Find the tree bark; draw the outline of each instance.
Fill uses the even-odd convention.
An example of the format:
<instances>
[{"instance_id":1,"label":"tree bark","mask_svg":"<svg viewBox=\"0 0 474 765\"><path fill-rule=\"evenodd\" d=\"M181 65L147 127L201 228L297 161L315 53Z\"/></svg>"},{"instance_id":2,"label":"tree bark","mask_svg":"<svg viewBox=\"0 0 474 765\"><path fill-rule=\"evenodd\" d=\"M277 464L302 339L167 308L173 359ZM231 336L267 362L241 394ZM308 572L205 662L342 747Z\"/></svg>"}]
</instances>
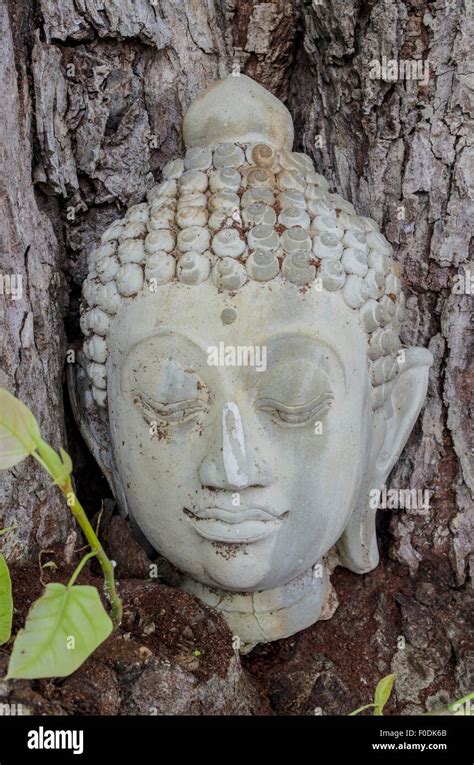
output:
<instances>
[{"instance_id":1,"label":"tree bark","mask_svg":"<svg viewBox=\"0 0 474 765\"><path fill-rule=\"evenodd\" d=\"M367 689L392 670L398 675L394 710L409 713L435 707L473 689L474 655L468 648L467 609L469 566L472 561L472 497L474 486L469 410L473 378L470 339L471 294L455 294L455 277L469 269L469 143L468 41L472 34L463 0L343 0L254 2L247 0L195 2L188 0L39 0L35 3L0 1L4 48L1 59L5 146L1 272L23 275L24 297L16 302L4 295L0 303L2 335L0 382L27 403L38 417L45 437L56 447L66 442L62 382L66 353L78 339L78 295L86 270L86 255L109 222L128 206L142 200L167 160L183 153L180 130L186 106L206 85L230 72L235 64L286 102L295 119L296 149L307 152L338 193L352 201L359 213L375 218L392 244L401 267L408 311L401 339L430 348L435 357L426 406L391 479L390 486L431 491L429 515L406 510L379 513L381 566L365 578L337 569L334 580L341 604L335 617L295 638L257 650L244 661L249 672L259 675L274 711L297 713L345 713L367 701ZM5 526L15 519L19 529L6 543L9 560L33 559L41 549L70 547L72 526L62 501L30 460L0 478L0 498ZM419 59L429 65L428 81L371 79L371 61ZM68 416L69 445L79 469L88 459ZM97 477L95 501L106 495Z\"/></svg>"}]
</instances>

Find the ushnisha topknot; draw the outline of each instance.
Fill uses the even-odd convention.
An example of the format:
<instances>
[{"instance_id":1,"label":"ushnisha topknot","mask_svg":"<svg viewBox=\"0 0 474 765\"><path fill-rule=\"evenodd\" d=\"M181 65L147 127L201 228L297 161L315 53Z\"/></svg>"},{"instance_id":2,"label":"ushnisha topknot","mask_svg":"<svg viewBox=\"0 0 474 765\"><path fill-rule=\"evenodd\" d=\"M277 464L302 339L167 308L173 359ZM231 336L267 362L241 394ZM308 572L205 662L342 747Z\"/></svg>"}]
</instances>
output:
<instances>
[{"instance_id":1,"label":"ushnisha topknot","mask_svg":"<svg viewBox=\"0 0 474 765\"><path fill-rule=\"evenodd\" d=\"M352 205L336 194L328 192L328 180L316 172L309 156L287 149L289 131L286 114L280 132L272 127L272 141L266 141L265 122L259 136L255 124L241 126L242 140L217 140L236 134L238 127L223 120L220 128L213 127L211 145L190 145L183 159L172 160L163 169L163 180L148 192L147 201L130 208L124 217L111 224L102 236L100 245L88 257L88 276L84 283L80 324L84 335L84 364L97 406L106 407L107 334L112 320L124 302L147 290L158 292L161 285L175 280L192 288L209 279L219 290L241 290L249 280L265 283L279 278L304 291L309 288L340 292L347 306L359 312L361 324L368 335L368 354L373 391L373 409L384 407L386 417L391 417L390 394L398 370L399 332L405 308L397 267L391 256L391 248L373 219L357 216ZM219 87L228 102L239 78L231 76L215 85L209 108L214 110ZM188 131L188 144L193 144L207 118L204 97L200 125ZM275 110L272 95L251 80L253 99L260 90L271 98L268 109ZM246 142L249 135L255 136L257 142Z\"/></svg>"}]
</instances>

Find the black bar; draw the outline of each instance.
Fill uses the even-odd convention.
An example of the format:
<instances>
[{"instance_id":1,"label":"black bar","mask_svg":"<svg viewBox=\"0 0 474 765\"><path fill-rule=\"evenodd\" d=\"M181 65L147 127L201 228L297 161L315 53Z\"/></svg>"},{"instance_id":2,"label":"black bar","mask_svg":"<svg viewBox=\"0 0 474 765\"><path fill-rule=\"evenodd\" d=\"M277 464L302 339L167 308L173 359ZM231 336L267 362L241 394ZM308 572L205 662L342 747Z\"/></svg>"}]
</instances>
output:
<instances>
[{"instance_id":1,"label":"black bar","mask_svg":"<svg viewBox=\"0 0 474 765\"><path fill-rule=\"evenodd\" d=\"M460 716L377 717L369 716L345 717L316 716L292 717L275 716L261 717L209 717L203 716L157 717L4 716L0 717L0 765L14 765L32 762L70 762L105 763L131 761L136 765L142 760L170 759L169 744L173 746L174 757L180 761L184 747L190 746L194 757L210 754L226 733L234 735L228 741L232 748L227 753L245 751L245 737L241 735L236 738L235 733L249 733L249 741L256 741L254 733L264 733L261 743L271 750L273 744L284 743L289 756L306 758L311 751L310 761L330 758L330 762L339 763L343 757L358 758L362 762L386 762L453 763L459 765L472 764L472 717ZM71 748L46 748L50 744L69 744ZM288 731L301 732L302 738L290 739ZM28 742L43 745L41 749L28 748ZM178 736L181 731L191 731L190 737ZM65 731L64 736L56 737L56 731ZM80 731L83 737L81 750ZM72 753L75 747L79 754Z\"/></svg>"}]
</instances>

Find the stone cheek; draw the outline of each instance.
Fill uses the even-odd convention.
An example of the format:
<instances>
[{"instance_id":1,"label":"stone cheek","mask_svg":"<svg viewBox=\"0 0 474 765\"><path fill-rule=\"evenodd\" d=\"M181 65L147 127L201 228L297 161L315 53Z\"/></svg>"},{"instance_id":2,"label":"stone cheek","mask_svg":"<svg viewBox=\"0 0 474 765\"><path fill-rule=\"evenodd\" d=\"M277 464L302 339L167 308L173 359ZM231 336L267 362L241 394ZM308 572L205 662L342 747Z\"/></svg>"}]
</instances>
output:
<instances>
[{"instance_id":1,"label":"stone cheek","mask_svg":"<svg viewBox=\"0 0 474 765\"><path fill-rule=\"evenodd\" d=\"M380 389L374 397L374 409L383 406L388 398L389 384L397 373L396 354L399 347L398 332L403 316L404 304L389 245L373 220L356 216L353 206L337 195L328 193L328 181L316 172L310 158L303 154L278 149L264 143L244 144L226 142L211 148L189 148L184 157L170 162L163 168L163 180L148 192L147 201L130 208L123 219L114 222L103 234L100 246L89 255L89 276L84 284L81 327L87 338L84 347L85 364L97 405L105 406L107 334L112 318L122 301L135 296L143 290L155 290L172 279L194 287L209 278L220 290L237 290L250 280L261 282L283 278L296 289L340 290L347 305L360 313L361 322L369 337L369 359L379 364L371 376L374 388ZM389 358L385 364L378 363L381 358Z\"/></svg>"}]
</instances>

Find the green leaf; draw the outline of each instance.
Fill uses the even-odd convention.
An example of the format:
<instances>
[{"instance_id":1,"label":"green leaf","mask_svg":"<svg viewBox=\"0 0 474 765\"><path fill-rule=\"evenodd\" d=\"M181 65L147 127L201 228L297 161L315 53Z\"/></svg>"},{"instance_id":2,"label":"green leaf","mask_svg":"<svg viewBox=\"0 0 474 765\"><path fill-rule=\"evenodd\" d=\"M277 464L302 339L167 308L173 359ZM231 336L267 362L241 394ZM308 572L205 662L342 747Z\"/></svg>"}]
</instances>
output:
<instances>
[{"instance_id":1,"label":"green leaf","mask_svg":"<svg viewBox=\"0 0 474 765\"><path fill-rule=\"evenodd\" d=\"M4 388L0 388L0 469L7 469L13 467L36 449L36 443L40 433L38 423L28 407Z\"/></svg>"},{"instance_id":2,"label":"green leaf","mask_svg":"<svg viewBox=\"0 0 474 765\"><path fill-rule=\"evenodd\" d=\"M32 606L28 614L25 626L17 635L10 660L6 679L20 678L30 679L68 676L76 670L111 633L113 628L112 621L106 612L95 587L84 585L67 587L59 583L51 583L46 586L44 593Z\"/></svg>"},{"instance_id":3,"label":"green leaf","mask_svg":"<svg viewBox=\"0 0 474 765\"><path fill-rule=\"evenodd\" d=\"M8 566L3 555L0 553L0 645L2 645L10 640L13 614L13 605L11 581Z\"/></svg>"},{"instance_id":4,"label":"green leaf","mask_svg":"<svg viewBox=\"0 0 474 765\"><path fill-rule=\"evenodd\" d=\"M390 697L395 680L395 674L390 674L380 680L376 688L374 702L375 708L374 715L379 716L383 715L383 710Z\"/></svg>"}]
</instances>

